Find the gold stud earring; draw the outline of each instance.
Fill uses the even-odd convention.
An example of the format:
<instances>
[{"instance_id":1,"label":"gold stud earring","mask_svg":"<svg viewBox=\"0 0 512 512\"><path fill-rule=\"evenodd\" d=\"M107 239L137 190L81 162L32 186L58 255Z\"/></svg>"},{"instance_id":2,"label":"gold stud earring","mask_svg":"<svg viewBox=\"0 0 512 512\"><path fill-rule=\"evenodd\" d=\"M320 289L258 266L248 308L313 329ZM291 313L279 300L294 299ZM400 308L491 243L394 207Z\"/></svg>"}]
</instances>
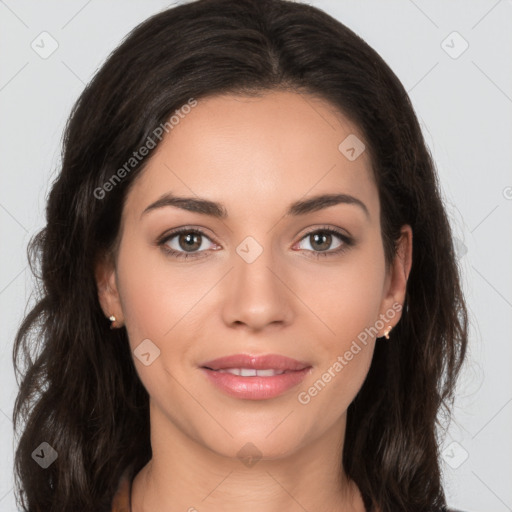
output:
<instances>
[{"instance_id":1,"label":"gold stud earring","mask_svg":"<svg viewBox=\"0 0 512 512\"><path fill-rule=\"evenodd\" d=\"M384 334L385 338L388 340L390 339L389 334L391 332L392 328L393 327L389 326L388 327Z\"/></svg>"}]
</instances>

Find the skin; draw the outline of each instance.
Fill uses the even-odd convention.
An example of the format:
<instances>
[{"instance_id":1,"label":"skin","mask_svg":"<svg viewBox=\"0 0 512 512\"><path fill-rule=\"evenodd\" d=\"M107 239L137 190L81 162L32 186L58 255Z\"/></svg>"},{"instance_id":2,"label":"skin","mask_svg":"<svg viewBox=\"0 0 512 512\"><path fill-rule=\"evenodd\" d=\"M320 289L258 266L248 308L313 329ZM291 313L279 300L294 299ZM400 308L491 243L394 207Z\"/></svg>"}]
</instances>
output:
<instances>
[{"instance_id":1,"label":"skin","mask_svg":"<svg viewBox=\"0 0 512 512\"><path fill-rule=\"evenodd\" d=\"M324 100L291 92L273 92L256 97L226 95L204 98L165 137L130 190L123 211L119 246L113 262L103 261L96 268L99 299L106 317L115 314L117 326L126 326L132 351L147 338L160 349L160 355L147 367L134 356L134 364L150 398L152 459L135 477L132 493L133 512L187 511L250 511L271 512L310 510L360 512L365 510L357 486L339 471L345 433L346 411L367 376L375 343L393 343L373 337L308 404L300 404L297 394L310 388L349 348L358 335L403 301L412 260L412 231L405 225L393 265L386 269L380 226L380 204L367 151L351 162L337 147L351 133L364 140L356 126ZM210 359L238 353L255 354L276 353L310 363L312 370L300 385L277 397L265 400L244 400L226 395L207 380L199 366ZM222 203L229 214L223 220L168 205L143 214L146 207L168 192L181 196L197 196ZM199 258L175 259L155 243L164 232L184 226L204 230L194 249ZM285 216L289 203L323 193L346 193L365 203L369 216L355 204L339 204L300 216ZM335 235L324 245L305 233L315 228L337 228L356 241L339 255L315 258L315 254L336 250L344 242ZM248 235L254 238L264 250L254 262L248 264L235 250ZM249 468L236 454L248 442L262 459ZM176 235L166 245L185 254L187 246ZM378 333L379 338L399 321L400 311Z\"/></svg>"}]
</instances>

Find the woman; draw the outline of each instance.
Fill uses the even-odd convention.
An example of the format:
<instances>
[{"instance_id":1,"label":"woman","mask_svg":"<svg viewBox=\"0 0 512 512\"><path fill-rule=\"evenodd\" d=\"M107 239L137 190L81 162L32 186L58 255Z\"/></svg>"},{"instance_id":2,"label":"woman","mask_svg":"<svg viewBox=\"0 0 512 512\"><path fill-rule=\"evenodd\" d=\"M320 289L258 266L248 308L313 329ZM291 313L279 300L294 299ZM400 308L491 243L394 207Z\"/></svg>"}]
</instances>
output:
<instances>
[{"instance_id":1,"label":"woman","mask_svg":"<svg viewBox=\"0 0 512 512\"><path fill-rule=\"evenodd\" d=\"M15 460L20 505L30 511L293 510L414 512L447 510L441 480L436 421L440 412L448 412L467 343L467 313L461 290L449 224L441 200L435 169L407 94L398 79L375 51L344 25L312 6L281 0L201 0L164 11L138 26L110 57L79 98L66 128L62 168L48 199L47 224L31 244L33 259L41 264L42 296L20 327L14 347L17 371L22 375L15 410L15 426L23 423ZM33 360L22 358L38 348ZM37 332L41 345L31 345Z\"/></svg>"}]
</instances>

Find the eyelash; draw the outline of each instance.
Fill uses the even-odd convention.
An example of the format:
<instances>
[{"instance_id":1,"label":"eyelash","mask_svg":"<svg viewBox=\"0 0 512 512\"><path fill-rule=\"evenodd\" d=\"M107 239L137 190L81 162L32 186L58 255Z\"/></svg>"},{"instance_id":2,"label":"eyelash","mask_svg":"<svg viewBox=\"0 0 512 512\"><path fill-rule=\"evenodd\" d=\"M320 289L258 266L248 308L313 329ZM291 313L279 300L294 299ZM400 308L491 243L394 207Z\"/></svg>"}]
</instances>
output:
<instances>
[{"instance_id":1,"label":"eyelash","mask_svg":"<svg viewBox=\"0 0 512 512\"><path fill-rule=\"evenodd\" d=\"M169 248L166 244L178 235L183 234L197 234L210 240L210 237L200 230L195 228L181 228L168 233L166 233L157 240L157 245L161 247L169 256L179 259L181 258L185 259L192 258L196 259L206 257L208 254L200 254L208 251L199 251L195 253L178 251ZM354 240L336 229L329 227L316 228L304 234L300 241L314 234L319 233L335 235L344 243L339 248L329 251L314 251L302 249L315 255L311 257L318 259L324 257L337 256L344 252L354 245Z\"/></svg>"}]
</instances>

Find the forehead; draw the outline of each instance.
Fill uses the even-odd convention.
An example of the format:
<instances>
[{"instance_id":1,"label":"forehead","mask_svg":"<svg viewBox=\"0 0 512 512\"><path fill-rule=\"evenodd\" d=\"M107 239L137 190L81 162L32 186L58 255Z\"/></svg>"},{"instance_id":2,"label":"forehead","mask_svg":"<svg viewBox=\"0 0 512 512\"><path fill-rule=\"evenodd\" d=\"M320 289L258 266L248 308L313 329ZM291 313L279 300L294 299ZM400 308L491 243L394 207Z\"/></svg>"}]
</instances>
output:
<instances>
[{"instance_id":1,"label":"forehead","mask_svg":"<svg viewBox=\"0 0 512 512\"><path fill-rule=\"evenodd\" d=\"M249 214L262 214L261 208L269 208L274 204L284 205L309 195L338 192L357 195L372 207L377 191L373 180L369 155L364 149L363 138L358 128L331 104L313 96L289 92L269 92L259 96L220 95L199 99L197 105L181 115L154 152L146 167L130 192L125 206L140 213L150 203L166 192L189 196L194 195L230 204L233 209L242 208Z\"/></svg>"}]
</instances>

